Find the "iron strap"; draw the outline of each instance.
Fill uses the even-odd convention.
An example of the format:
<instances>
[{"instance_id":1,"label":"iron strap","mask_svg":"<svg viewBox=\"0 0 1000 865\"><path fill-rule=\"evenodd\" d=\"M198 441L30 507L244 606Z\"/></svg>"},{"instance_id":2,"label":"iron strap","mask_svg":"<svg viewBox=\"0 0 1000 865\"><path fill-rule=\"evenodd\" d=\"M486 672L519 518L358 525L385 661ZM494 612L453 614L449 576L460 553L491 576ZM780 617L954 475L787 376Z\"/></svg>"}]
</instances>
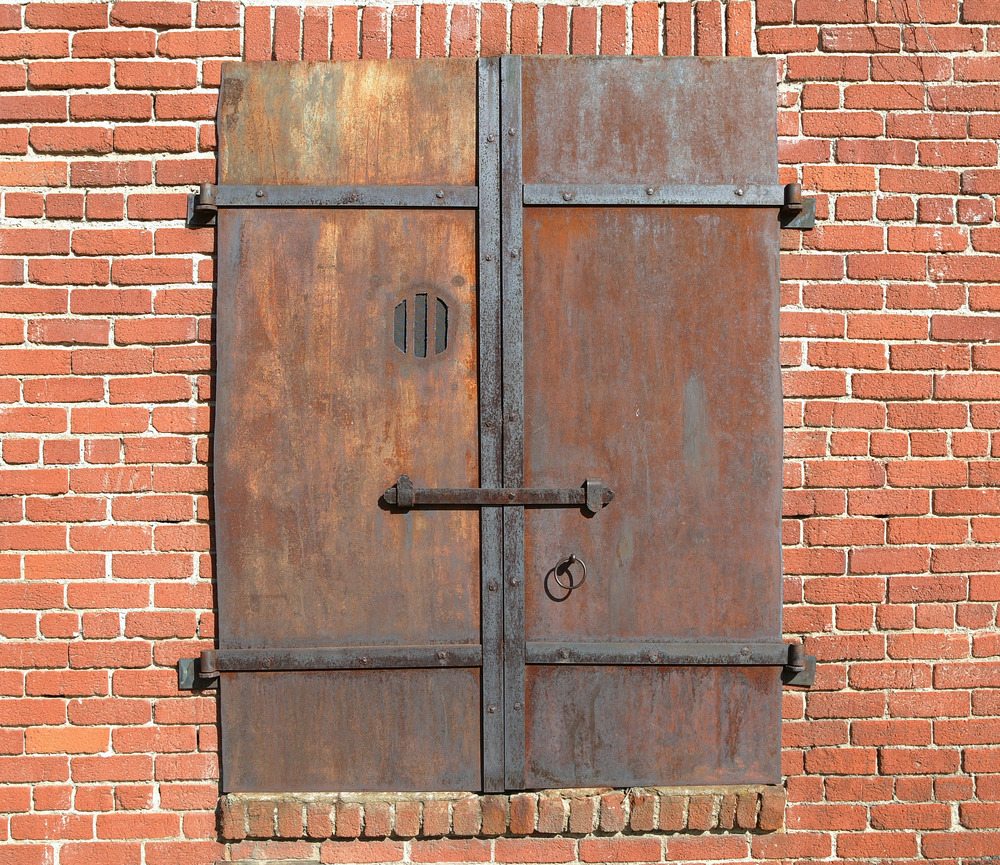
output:
<instances>
[{"instance_id":1,"label":"iron strap","mask_svg":"<svg viewBox=\"0 0 1000 865\"><path fill-rule=\"evenodd\" d=\"M482 646L477 644L443 645L326 647L302 649L275 648L205 651L201 653L201 674L212 675L222 672L238 672L308 670L340 670L457 667L479 667L482 663Z\"/></svg>"},{"instance_id":2,"label":"iron strap","mask_svg":"<svg viewBox=\"0 0 1000 865\"><path fill-rule=\"evenodd\" d=\"M587 205L610 206L664 205L717 207L722 206L761 207L783 207L786 202L785 186L777 185L707 185L613 184L591 185L555 184L525 184L523 188L523 204L528 205Z\"/></svg>"},{"instance_id":3,"label":"iron strap","mask_svg":"<svg viewBox=\"0 0 1000 865\"><path fill-rule=\"evenodd\" d=\"M713 643L660 642L654 643L626 642L536 642L526 642L526 663L535 665L548 664L619 665L693 665L716 666L786 666L789 662L789 644L778 642L735 642Z\"/></svg>"},{"instance_id":4,"label":"iron strap","mask_svg":"<svg viewBox=\"0 0 1000 865\"><path fill-rule=\"evenodd\" d=\"M458 208L476 208L478 204L478 188L474 186L386 186L372 185L348 186L269 185L224 185L202 184L198 204L219 207L347 207L372 208L397 207L427 208L432 207Z\"/></svg>"},{"instance_id":5,"label":"iron strap","mask_svg":"<svg viewBox=\"0 0 1000 865\"><path fill-rule=\"evenodd\" d=\"M501 221L502 258L501 283L502 313L502 394L503 416L502 446L503 484L509 488L521 488L524 482L523 244L522 185L522 97L521 56L508 55L501 58ZM524 539L524 507L508 507L503 510L504 638L504 674L505 788L522 790L525 786L525 666L524 662L525 616L524 578L525 574Z\"/></svg>"},{"instance_id":6,"label":"iron strap","mask_svg":"<svg viewBox=\"0 0 1000 865\"><path fill-rule=\"evenodd\" d=\"M478 59L479 208L478 212L479 264L478 322L479 376L480 482L483 488L502 488L501 298L500 82L499 58ZM480 573L482 668L482 778L484 792L504 792L503 627L503 509L484 506L480 512Z\"/></svg>"}]
</instances>

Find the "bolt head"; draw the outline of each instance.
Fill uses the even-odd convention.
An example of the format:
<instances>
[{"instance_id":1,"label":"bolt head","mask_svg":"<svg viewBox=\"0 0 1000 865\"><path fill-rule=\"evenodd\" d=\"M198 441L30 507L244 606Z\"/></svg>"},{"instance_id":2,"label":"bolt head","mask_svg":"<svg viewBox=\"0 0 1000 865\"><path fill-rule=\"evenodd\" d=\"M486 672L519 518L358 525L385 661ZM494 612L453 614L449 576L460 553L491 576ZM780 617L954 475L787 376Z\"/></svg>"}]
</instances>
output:
<instances>
[{"instance_id":1,"label":"bolt head","mask_svg":"<svg viewBox=\"0 0 1000 865\"><path fill-rule=\"evenodd\" d=\"M492 133L488 134L487 139L490 143L491 142L495 141L495 134Z\"/></svg>"},{"instance_id":2,"label":"bolt head","mask_svg":"<svg viewBox=\"0 0 1000 865\"><path fill-rule=\"evenodd\" d=\"M443 191L437 191L435 194L437 199L443 199L444 195Z\"/></svg>"},{"instance_id":3,"label":"bolt head","mask_svg":"<svg viewBox=\"0 0 1000 865\"><path fill-rule=\"evenodd\" d=\"M522 706L521 702L516 702L514 705L515 710L520 710Z\"/></svg>"},{"instance_id":4,"label":"bolt head","mask_svg":"<svg viewBox=\"0 0 1000 865\"><path fill-rule=\"evenodd\" d=\"M517 133L514 127L510 127L508 130L508 135L513 136Z\"/></svg>"},{"instance_id":5,"label":"bolt head","mask_svg":"<svg viewBox=\"0 0 1000 865\"><path fill-rule=\"evenodd\" d=\"M746 191L742 188L738 188L736 191L736 195L739 196L743 196L745 192Z\"/></svg>"},{"instance_id":6,"label":"bolt head","mask_svg":"<svg viewBox=\"0 0 1000 865\"><path fill-rule=\"evenodd\" d=\"M262 666L266 669L270 668L273 662L271 658L267 657L262 660Z\"/></svg>"},{"instance_id":7,"label":"bolt head","mask_svg":"<svg viewBox=\"0 0 1000 865\"><path fill-rule=\"evenodd\" d=\"M561 658L565 659L569 659L570 654L568 650L562 649L559 654Z\"/></svg>"},{"instance_id":8,"label":"bolt head","mask_svg":"<svg viewBox=\"0 0 1000 865\"><path fill-rule=\"evenodd\" d=\"M447 653L443 651L439 651L435 654L439 660L445 660L447 657Z\"/></svg>"},{"instance_id":9,"label":"bolt head","mask_svg":"<svg viewBox=\"0 0 1000 865\"><path fill-rule=\"evenodd\" d=\"M646 190L646 194L649 195L653 195L654 193L654 188L652 187L647 187Z\"/></svg>"},{"instance_id":10,"label":"bolt head","mask_svg":"<svg viewBox=\"0 0 1000 865\"><path fill-rule=\"evenodd\" d=\"M485 258L486 261L491 261L493 260L493 256L491 255L486 255Z\"/></svg>"},{"instance_id":11,"label":"bolt head","mask_svg":"<svg viewBox=\"0 0 1000 865\"><path fill-rule=\"evenodd\" d=\"M488 708L488 712L493 715L496 711L496 707L495 705L491 705Z\"/></svg>"},{"instance_id":12,"label":"bolt head","mask_svg":"<svg viewBox=\"0 0 1000 865\"><path fill-rule=\"evenodd\" d=\"M259 189L258 189L255 194L257 198L261 198L265 195L264 194L263 190Z\"/></svg>"},{"instance_id":13,"label":"bolt head","mask_svg":"<svg viewBox=\"0 0 1000 865\"><path fill-rule=\"evenodd\" d=\"M499 587L497 581L492 581L488 583L488 590L492 592L496 592Z\"/></svg>"},{"instance_id":14,"label":"bolt head","mask_svg":"<svg viewBox=\"0 0 1000 865\"><path fill-rule=\"evenodd\" d=\"M572 194L567 192L563 194L563 200L568 201L572 200Z\"/></svg>"}]
</instances>

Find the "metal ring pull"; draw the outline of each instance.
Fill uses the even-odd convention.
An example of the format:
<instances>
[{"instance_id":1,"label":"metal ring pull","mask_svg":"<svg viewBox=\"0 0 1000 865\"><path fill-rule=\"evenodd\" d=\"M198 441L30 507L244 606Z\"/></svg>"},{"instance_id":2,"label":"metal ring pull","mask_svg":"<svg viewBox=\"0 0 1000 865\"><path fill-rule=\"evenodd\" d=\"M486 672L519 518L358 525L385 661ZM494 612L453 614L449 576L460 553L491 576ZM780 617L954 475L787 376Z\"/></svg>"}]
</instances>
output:
<instances>
[{"instance_id":1,"label":"metal ring pull","mask_svg":"<svg viewBox=\"0 0 1000 865\"><path fill-rule=\"evenodd\" d=\"M575 554L571 554L558 562L554 570L554 579L559 586L567 591L571 591L583 585L586 580L587 574L587 567L585 562ZM578 583L574 582L572 578L571 565L578 563L582 566L582 577ZM564 569L570 577L570 581L568 584L563 582L560 578L560 569Z\"/></svg>"}]
</instances>

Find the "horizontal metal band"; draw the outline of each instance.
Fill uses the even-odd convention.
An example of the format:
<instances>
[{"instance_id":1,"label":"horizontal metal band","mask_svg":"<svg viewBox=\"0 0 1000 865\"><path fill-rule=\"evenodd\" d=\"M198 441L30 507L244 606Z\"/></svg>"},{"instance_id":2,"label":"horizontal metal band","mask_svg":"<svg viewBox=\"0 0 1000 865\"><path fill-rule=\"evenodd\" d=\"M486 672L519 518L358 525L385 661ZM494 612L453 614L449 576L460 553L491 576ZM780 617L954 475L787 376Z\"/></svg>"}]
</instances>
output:
<instances>
[{"instance_id":1,"label":"horizontal metal band","mask_svg":"<svg viewBox=\"0 0 1000 865\"><path fill-rule=\"evenodd\" d=\"M222 672L311 670L335 670L450 667L479 667L482 663L482 646L477 644L451 645L327 647L322 648L294 649L275 648L271 649L213 650L201 653L201 675L213 675Z\"/></svg>"},{"instance_id":2,"label":"horizontal metal band","mask_svg":"<svg viewBox=\"0 0 1000 865\"><path fill-rule=\"evenodd\" d=\"M558 184L526 184L523 188L523 204L529 205L664 206L705 206L780 207L785 204L785 187L778 185L720 185L588 185Z\"/></svg>"},{"instance_id":3,"label":"horizontal metal band","mask_svg":"<svg viewBox=\"0 0 1000 865\"><path fill-rule=\"evenodd\" d=\"M637 665L784 666L789 661L789 645L781 642L747 642L701 643L667 642L655 643L624 642L545 642L526 643L526 664Z\"/></svg>"},{"instance_id":4,"label":"horizontal metal band","mask_svg":"<svg viewBox=\"0 0 1000 865\"><path fill-rule=\"evenodd\" d=\"M203 187L200 204L213 204L218 208L237 207L340 207L385 208L393 207L416 208L442 207L449 208L476 208L478 204L478 188L474 186L380 186L376 185L356 186L236 185L212 185L213 192L206 201Z\"/></svg>"}]
</instances>

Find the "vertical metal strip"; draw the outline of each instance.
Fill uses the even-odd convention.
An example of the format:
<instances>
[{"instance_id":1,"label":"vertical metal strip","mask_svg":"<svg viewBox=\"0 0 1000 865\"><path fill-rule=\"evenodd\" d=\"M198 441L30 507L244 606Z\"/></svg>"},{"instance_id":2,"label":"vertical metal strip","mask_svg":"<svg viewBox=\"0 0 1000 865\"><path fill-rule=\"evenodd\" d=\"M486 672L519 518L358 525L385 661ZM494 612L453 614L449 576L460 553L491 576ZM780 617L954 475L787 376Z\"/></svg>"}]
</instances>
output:
<instances>
[{"instance_id":1,"label":"vertical metal strip","mask_svg":"<svg viewBox=\"0 0 1000 865\"><path fill-rule=\"evenodd\" d=\"M501 57L501 164L502 262L503 484L509 487L523 487L524 450L523 431L523 326L521 58L517 55ZM523 789L525 784L525 744L524 507L512 507L504 510L503 551L505 585L504 612L505 781L507 789Z\"/></svg>"},{"instance_id":2,"label":"vertical metal strip","mask_svg":"<svg viewBox=\"0 0 1000 865\"><path fill-rule=\"evenodd\" d=\"M500 237L500 83L498 58L478 60L478 185L479 189L478 236L479 290L478 299L479 334L480 487L502 488L502 431ZM504 791L503 640L503 592L502 508L482 507L481 514L481 636L483 651L482 680L482 758L483 788L486 793Z\"/></svg>"}]
</instances>

